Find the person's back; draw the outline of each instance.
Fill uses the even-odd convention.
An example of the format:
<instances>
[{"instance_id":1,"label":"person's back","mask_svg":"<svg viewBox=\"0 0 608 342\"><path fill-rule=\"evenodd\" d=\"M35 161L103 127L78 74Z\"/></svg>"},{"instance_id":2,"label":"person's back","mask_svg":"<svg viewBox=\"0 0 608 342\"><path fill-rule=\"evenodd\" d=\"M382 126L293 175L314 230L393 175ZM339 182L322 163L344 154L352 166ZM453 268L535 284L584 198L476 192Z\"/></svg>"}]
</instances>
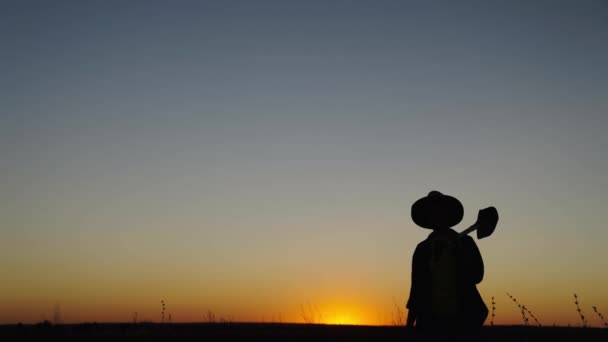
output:
<instances>
[{"instance_id":1,"label":"person's back","mask_svg":"<svg viewBox=\"0 0 608 342\"><path fill-rule=\"evenodd\" d=\"M461 305L461 300L458 289L458 271L459 255L460 249L458 235L453 230L444 230L434 231L427 240L431 250L430 259L428 263L431 284L431 312L435 315L438 320L444 320L449 321L457 318L460 313Z\"/></svg>"},{"instance_id":2,"label":"person's back","mask_svg":"<svg viewBox=\"0 0 608 342\"><path fill-rule=\"evenodd\" d=\"M475 241L467 235L460 237L458 233L449 228L461 222L463 210L459 201L452 197L436 192L431 192L428 196L416 202L412 207L412 218L421 227L433 229L432 233L423 241L417 245L412 261L412 282L407 307L409 311L407 325L416 327L420 332L447 335L474 335L486 319L488 311L475 286L483 279L483 262Z\"/></svg>"}]
</instances>

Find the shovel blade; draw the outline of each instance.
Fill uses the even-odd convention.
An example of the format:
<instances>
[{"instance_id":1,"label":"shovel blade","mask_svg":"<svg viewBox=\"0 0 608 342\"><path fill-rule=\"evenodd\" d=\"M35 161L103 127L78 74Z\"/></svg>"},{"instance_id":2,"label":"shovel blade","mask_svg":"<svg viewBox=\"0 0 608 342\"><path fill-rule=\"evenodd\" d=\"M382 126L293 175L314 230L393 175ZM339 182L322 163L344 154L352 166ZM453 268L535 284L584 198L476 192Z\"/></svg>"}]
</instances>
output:
<instances>
[{"instance_id":1,"label":"shovel blade","mask_svg":"<svg viewBox=\"0 0 608 342\"><path fill-rule=\"evenodd\" d=\"M496 227L498 219L498 213L495 207L491 206L483 209L480 209L478 213L477 224L477 238L482 239L491 235L494 231Z\"/></svg>"}]
</instances>

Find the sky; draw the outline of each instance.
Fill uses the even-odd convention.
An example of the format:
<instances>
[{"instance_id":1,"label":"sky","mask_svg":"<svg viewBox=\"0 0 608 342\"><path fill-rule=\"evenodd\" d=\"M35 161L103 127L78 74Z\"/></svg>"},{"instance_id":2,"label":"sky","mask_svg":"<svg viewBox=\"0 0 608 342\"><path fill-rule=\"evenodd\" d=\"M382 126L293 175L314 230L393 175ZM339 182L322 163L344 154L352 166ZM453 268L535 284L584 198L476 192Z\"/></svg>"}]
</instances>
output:
<instances>
[{"instance_id":1,"label":"sky","mask_svg":"<svg viewBox=\"0 0 608 342\"><path fill-rule=\"evenodd\" d=\"M0 4L0 195L0 324L52 320L58 311L63 322L110 322L138 320L161 321L161 299L174 322L208 321L210 312L228 321L392 324L409 296L411 259L415 246L430 233L410 220L411 204L434 189L455 197L464 205L464 220L453 229L463 230L475 221L479 209L494 205L501 216L494 235L477 242L485 263L485 279L477 286L488 307L495 300L495 324L522 324L520 313L507 292L532 311L543 325L580 325L573 297L574 292L591 325L601 325L591 306L608 316L608 234L605 212L608 201L608 134L608 3L602 1L198 1L2 1Z\"/></svg>"}]
</instances>

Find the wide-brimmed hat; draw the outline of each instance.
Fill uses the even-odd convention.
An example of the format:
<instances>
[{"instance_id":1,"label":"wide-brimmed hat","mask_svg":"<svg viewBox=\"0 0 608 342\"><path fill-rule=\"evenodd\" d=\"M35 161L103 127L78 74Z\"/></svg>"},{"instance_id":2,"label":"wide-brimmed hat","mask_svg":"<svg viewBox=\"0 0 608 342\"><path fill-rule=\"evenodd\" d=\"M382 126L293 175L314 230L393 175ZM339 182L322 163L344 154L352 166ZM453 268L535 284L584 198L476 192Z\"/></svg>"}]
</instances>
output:
<instances>
[{"instance_id":1,"label":"wide-brimmed hat","mask_svg":"<svg viewBox=\"0 0 608 342\"><path fill-rule=\"evenodd\" d=\"M411 207L411 216L413 220L418 226L429 229L440 228L448 228L456 225L463 219L463 206L459 200L451 196L445 195L437 191L431 191L428 195L417 200Z\"/></svg>"}]
</instances>

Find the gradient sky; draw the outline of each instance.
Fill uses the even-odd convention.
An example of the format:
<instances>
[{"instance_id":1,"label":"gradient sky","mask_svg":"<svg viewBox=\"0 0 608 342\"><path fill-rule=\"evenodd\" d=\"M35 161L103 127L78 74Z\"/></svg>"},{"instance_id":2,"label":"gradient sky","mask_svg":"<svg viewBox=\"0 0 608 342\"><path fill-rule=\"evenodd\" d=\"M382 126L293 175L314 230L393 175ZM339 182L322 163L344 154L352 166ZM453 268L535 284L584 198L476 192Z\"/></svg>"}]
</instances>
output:
<instances>
[{"instance_id":1,"label":"gradient sky","mask_svg":"<svg viewBox=\"0 0 608 342\"><path fill-rule=\"evenodd\" d=\"M459 231L474 223L479 208L497 206L501 219L494 235L478 242L486 267L485 279L478 287L487 304L496 297L496 324L521 324L520 312L505 293L511 293L545 324L581 324L572 299L575 292L592 325L600 325L590 306L594 305L608 316L608 228L606 224L608 157L608 6L605 1L564 1L207 1L2 1L0 13L0 323L51 320L57 304L65 321L130 321L135 311L140 319L160 321L161 298L175 321L202 321L208 310L232 320L303 322L302 311L310 307L328 323L388 324L397 304L403 307L409 293L411 253L429 232L412 224L410 205L433 189L460 198L466 210Z\"/></svg>"}]
</instances>

